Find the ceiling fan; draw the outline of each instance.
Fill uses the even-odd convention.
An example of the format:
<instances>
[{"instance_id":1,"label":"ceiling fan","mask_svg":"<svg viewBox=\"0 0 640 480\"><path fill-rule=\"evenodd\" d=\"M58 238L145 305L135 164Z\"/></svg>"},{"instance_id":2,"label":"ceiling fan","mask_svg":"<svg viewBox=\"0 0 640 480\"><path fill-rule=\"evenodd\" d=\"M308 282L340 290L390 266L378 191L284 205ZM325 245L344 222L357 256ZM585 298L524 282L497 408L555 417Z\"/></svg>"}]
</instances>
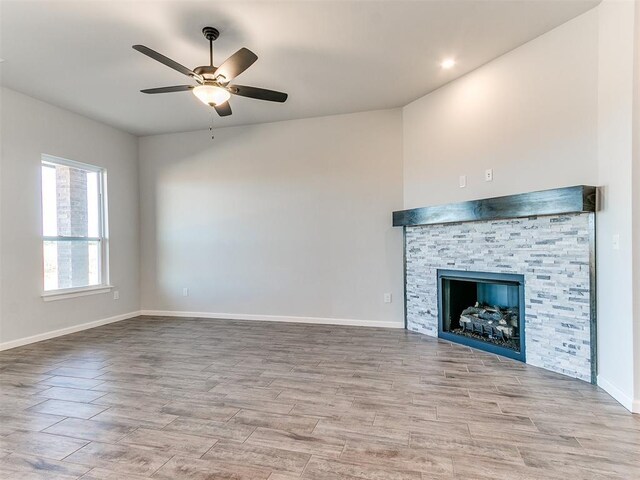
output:
<instances>
[{"instance_id":1,"label":"ceiling fan","mask_svg":"<svg viewBox=\"0 0 640 480\"><path fill-rule=\"evenodd\" d=\"M232 95L236 95L263 100L282 103L286 101L288 96L286 93L255 87L233 84L229 84L232 80L251 66L258 58L256 54L246 48L242 48L233 54L218 67L213 66L213 43L219 36L219 31L212 27L204 27L202 33L209 42L209 65L197 67L191 70L169 58L143 45L133 45L132 48L169 67L195 80L198 85L181 85L140 90L144 94L152 94L191 91L201 101L205 104L213 107L220 116L227 116L232 114L228 101Z\"/></svg>"}]
</instances>

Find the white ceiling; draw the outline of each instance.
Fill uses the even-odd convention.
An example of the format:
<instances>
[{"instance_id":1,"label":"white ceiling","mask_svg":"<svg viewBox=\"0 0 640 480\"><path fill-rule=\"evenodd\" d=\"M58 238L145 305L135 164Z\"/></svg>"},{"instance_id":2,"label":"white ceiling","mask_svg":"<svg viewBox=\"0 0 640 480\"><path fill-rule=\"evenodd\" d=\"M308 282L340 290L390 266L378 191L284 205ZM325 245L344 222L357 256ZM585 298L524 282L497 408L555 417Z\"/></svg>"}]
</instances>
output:
<instances>
[{"instance_id":1,"label":"white ceiling","mask_svg":"<svg viewBox=\"0 0 640 480\"><path fill-rule=\"evenodd\" d=\"M215 44L216 65L240 47L249 47L260 59L236 80L240 83L289 92L289 99L284 105L237 97L232 99L233 116L213 120L217 127L353 112L402 106L597 5L599 0L357 1L124 1L2 0L0 15L1 38L0 49L2 85L139 135L203 129L209 126L210 110L188 92L157 95L141 95L139 89L189 83L189 79L133 50L130 45L141 43L191 68L208 63L208 45L200 31L205 24L217 27L222 34ZM445 72L438 65L444 57L456 57L458 66Z\"/></svg>"}]
</instances>

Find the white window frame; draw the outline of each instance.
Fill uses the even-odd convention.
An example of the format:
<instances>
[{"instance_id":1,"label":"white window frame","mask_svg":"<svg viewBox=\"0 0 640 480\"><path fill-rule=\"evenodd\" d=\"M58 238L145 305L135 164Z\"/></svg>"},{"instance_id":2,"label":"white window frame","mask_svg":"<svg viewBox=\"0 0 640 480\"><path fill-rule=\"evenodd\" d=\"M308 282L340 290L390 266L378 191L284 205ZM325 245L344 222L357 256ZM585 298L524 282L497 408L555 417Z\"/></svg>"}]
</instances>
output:
<instances>
[{"instance_id":1,"label":"white window frame","mask_svg":"<svg viewBox=\"0 0 640 480\"><path fill-rule=\"evenodd\" d=\"M109 246L107 200L107 172L105 168L46 154L41 154L41 167L49 164L60 165L97 173L98 177L98 221L99 235L94 237L50 236L45 236L43 231L44 221L43 217L44 213L41 210L41 220L40 224L43 250L42 255L43 262L42 291L41 297L46 301L63 299L109 292L113 287L109 282ZM97 285L49 290L44 290L44 241L98 241L99 245L98 274L101 282ZM42 206L42 178L40 182L41 202Z\"/></svg>"}]
</instances>

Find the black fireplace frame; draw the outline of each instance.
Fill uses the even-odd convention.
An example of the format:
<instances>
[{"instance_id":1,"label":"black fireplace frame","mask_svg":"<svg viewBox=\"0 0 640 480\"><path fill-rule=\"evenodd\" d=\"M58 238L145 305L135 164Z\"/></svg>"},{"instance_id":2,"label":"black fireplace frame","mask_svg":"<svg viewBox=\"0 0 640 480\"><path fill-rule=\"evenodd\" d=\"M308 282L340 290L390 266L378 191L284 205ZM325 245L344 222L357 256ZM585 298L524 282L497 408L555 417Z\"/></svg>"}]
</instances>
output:
<instances>
[{"instance_id":1,"label":"black fireplace frame","mask_svg":"<svg viewBox=\"0 0 640 480\"><path fill-rule=\"evenodd\" d=\"M438 337L457 343L500 355L520 361L526 362L525 340L525 280L524 275L515 274L437 269L438 308ZM444 294L444 280L450 280L505 284L518 286L518 298L519 316L518 321L520 348L520 352L491 343L478 340L466 336L444 331L443 326L444 320L443 316Z\"/></svg>"}]
</instances>

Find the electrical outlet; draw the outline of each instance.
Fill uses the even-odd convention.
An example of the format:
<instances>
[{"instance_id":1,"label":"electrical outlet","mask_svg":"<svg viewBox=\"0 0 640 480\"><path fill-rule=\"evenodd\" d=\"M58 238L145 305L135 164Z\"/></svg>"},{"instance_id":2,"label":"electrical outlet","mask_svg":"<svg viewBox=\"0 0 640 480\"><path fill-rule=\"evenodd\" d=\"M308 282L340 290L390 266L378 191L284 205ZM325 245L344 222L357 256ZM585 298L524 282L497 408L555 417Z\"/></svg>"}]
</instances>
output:
<instances>
[{"instance_id":1,"label":"electrical outlet","mask_svg":"<svg viewBox=\"0 0 640 480\"><path fill-rule=\"evenodd\" d=\"M384 296L384 303L391 303L392 301L392 294L390 293L385 293Z\"/></svg>"},{"instance_id":2,"label":"electrical outlet","mask_svg":"<svg viewBox=\"0 0 640 480\"><path fill-rule=\"evenodd\" d=\"M467 180L466 175L460 175L459 178L459 187L461 188L465 188Z\"/></svg>"},{"instance_id":3,"label":"electrical outlet","mask_svg":"<svg viewBox=\"0 0 640 480\"><path fill-rule=\"evenodd\" d=\"M113 298L114 300L118 300L120 298L119 293L120 292L116 290L114 291L113 292Z\"/></svg>"},{"instance_id":4,"label":"electrical outlet","mask_svg":"<svg viewBox=\"0 0 640 480\"><path fill-rule=\"evenodd\" d=\"M485 181L489 182L492 181L493 181L493 170L491 169L486 169L485 172Z\"/></svg>"},{"instance_id":5,"label":"electrical outlet","mask_svg":"<svg viewBox=\"0 0 640 480\"><path fill-rule=\"evenodd\" d=\"M186 287L184 287L182 293L182 294L184 297L188 297L189 295L189 289Z\"/></svg>"},{"instance_id":6,"label":"electrical outlet","mask_svg":"<svg viewBox=\"0 0 640 480\"><path fill-rule=\"evenodd\" d=\"M612 246L613 250L620 250L620 235L618 234L614 234L612 237Z\"/></svg>"}]
</instances>

